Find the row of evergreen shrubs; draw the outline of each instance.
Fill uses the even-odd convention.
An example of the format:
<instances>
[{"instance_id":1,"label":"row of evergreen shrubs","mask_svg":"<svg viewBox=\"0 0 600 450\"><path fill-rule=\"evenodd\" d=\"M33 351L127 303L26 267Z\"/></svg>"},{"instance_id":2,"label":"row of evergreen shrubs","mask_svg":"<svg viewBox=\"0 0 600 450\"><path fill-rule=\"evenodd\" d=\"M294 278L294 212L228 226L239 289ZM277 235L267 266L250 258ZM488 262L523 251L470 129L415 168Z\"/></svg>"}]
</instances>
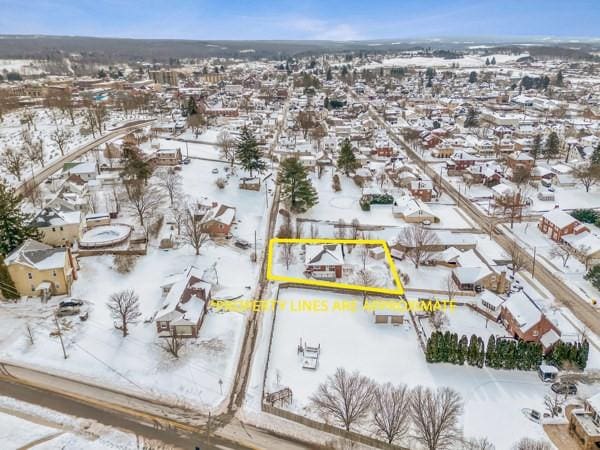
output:
<instances>
[{"instance_id":1,"label":"row of evergreen shrubs","mask_svg":"<svg viewBox=\"0 0 600 450\"><path fill-rule=\"evenodd\" d=\"M393 196L389 194L368 194L362 196L359 202L360 206L363 211L370 211L370 205L375 204L392 204L394 200Z\"/></svg>"},{"instance_id":2,"label":"row of evergreen shrubs","mask_svg":"<svg viewBox=\"0 0 600 450\"><path fill-rule=\"evenodd\" d=\"M426 347L426 359L428 363L446 362L459 365L467 364L472 366L502 369L536 370L543 360L543 349L541 343L520 341L509 339L497 339L492 335L485 346L482 338L473 334L469 340L465 334L459 339L457 333L434 331L428 339ZM574 344L558 342L546 359L558 367L576 367L582 370L586 367L589 350L589 343L585 341L581 344Z\"/></svg>"},{"instance_id":3,"label":"row of evergreen shrubs","mask_svg":"<svg viewBox=\"0 0 600 450\"><path fill-rule=\"evenodd\" d=\"M592 209L578 209L571 212L571 215L580 222L585 223L595 224L600 227L600 213Z\"/></svg>"}]
</instances>

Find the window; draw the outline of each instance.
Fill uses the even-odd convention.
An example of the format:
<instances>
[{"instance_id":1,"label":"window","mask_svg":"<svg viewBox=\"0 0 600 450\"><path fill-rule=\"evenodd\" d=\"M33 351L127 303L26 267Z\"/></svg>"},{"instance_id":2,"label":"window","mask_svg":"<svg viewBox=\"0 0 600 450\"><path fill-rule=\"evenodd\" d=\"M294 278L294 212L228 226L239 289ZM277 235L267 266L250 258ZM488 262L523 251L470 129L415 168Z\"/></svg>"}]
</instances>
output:
<instances>
[{"instance_id":1,"label":"window","mask_svg":"<svg viewBox=\"0 0 600 450\"><path fill-rule=\"evenodd\" d=\"M538 336L538 334L539 334L537 330L534 330L533 332L533 336Z\"/></svg>"},{"instance_id":2,"label":"window","mask_svg":"<svg viewBox=\"0 0 600 450\"><path fill-rule=\"evenodd\" d=\"M34 292L35 290L35 286L33 285L31 285L31 291Z\"/></svg>"},{"instance_id":3,"label":"window","mask_svg":"<svg viewBox=\"0 0 600 450\"><path fill-rule=\"evenodd\" d=\"M56 228L54 227L52 227L52 232L55 232L56 230Z\"/></svg>"},{"instance_id":4,"label":"window","mask_svg":"<svg viewBox=\"0 0 600 450\"><path fill-rule=\"evenodd\" d=\"M62 231L64 230L62 226L59 228L61 232Z\"/></svg>"},{"instance_id":5,"label":"window","mask_svg":"<svg viewBox=\"0 0 600 450\"><path fill-rule=\"evenodd\" d=\"M32 273L28 273L28 279L32 279Z\"/></svg>"},{"instance_id":6,"label":"window","mask_svg":"<svg viewBox=\"0 0 600 450\"><path fill-rule=\"evenodd\" d=\"M53 277L56 277L57 275L55 270L53 270Z\"/></svg>"}]
</instances>

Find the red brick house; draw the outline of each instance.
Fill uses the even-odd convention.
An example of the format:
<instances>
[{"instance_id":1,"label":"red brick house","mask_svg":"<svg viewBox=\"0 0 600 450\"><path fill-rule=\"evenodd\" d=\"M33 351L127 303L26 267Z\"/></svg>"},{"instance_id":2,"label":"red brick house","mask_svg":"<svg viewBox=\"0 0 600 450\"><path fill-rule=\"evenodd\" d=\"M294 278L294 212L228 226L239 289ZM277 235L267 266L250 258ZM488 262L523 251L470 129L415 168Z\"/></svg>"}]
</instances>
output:
<instances>
[{"instance_id":1,"label":"red brick house","mask_svg":"<svg viewBox=\"0 0 600 450\"><path fill-rule=\"evenodd\" d=\"M560 332L557 328L534 303L534 302L521 292L511 294L513 295L501 305L500 317L507 331L516 338L529 342L540 342L544 345L544 350L548 351L560 336Z\"/></svg>"},{"instance_id":2,"label":"red brick house","mask_svg":"<svg viewBox=\"0 0 600 450\"><path fill-rule=\"evenodd\" d=\"M221 204L215 202L212 205L201 218L201 230L211 236L225 236L229 234L235 219L236 208Z\"/></svg>"},{"instance_id":3,"label":"red brick house","mask_svg":"<svg viewBox=\"0 0 600 450\"><path fill-rule=\"evenodd\" d=\"M538 226L542 232L549 235L551 239L557 242L561 242L563 236L571 234L579 234L585 231L589 231L589 229L583 225L569 214L559 209L555 209L545 213L538 224Z\"/></svg>"},{"instance_id":4,"label":"red brick house","mask_svg":"<svg viewBox=\"0 0 600 450\"><path fill-rule=\"evenodd\" d=\"M176 333L178 337L187 338L197 338L199 331L211 299L211 284L203 280L203 271L191 265L182 275L163 286L163 291L167 293L161 309L157 314L155 320L159 337L169 337Z\"/></svg>"},{"instance_id":5,"label":"red brick house","mask_svg":"<svg viewBox=\"0 0 600 450\"><path fill-rule=\"evenodd\" d=\"M316 278L328 279L333 278L333 279L342 277L342 269L344 262L343 250L341 244L319 244L315 245L307 245L305 252L305 265L306 271Z\"/></svg>"},{"instance_id":6,"label":"red brick house","mask_svg":"<svg viewBox=\"0 0 600 450\"><path fill-rule=\"evenodd\" d=\"M461 172L480 161L480 159L466 152L462 151L455 151L452 155L449 162L448 160L446 164L448 171L452 170L457 172Z\"/></svg>"},{"instance_id":7,"label":"red brick house","mask_svg":"<svg viewBox=\"0 0 600 450\"><path fill-rule=\"evenodd\" d=\"M421 199L424 202L430 202L432 198L433 194L433 184L431 180L418 180L410 182L410 187L409 189L413 197Z\"/></svg>"}]
</instances>

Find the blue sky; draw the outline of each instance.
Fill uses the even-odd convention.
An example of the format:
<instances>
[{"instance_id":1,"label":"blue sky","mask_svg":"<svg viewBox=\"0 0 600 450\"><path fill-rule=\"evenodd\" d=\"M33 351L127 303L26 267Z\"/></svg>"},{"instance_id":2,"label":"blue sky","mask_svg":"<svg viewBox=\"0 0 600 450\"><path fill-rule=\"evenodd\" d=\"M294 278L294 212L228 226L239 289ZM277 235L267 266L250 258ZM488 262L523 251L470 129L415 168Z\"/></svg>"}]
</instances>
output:
<instances>
[{"instance_id":1,"label":"blue sky","mask_svg":"<svg viewBox=\"0 0 600 450\"><path fill-rule=\"evenodd\" d=\"M350 40L357 39L482 36L543 36L598 37L600 33L600 0L319 0L254 0L140 0L136 1L116 0L0 0L0 34L47 34L153 38L211 39L319 39Z\"/></svg>"}]
</instances>

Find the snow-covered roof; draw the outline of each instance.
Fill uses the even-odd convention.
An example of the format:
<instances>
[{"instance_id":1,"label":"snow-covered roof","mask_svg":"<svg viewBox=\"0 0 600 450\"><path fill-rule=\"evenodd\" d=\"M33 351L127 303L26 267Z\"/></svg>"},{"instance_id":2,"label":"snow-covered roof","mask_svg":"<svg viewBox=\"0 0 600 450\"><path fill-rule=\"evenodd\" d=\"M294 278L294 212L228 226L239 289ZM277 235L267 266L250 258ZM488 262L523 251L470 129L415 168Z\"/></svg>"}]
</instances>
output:
<instances>
[{"instance_id":1,"label":"snow-covered roof","mask_svg":"<svg viewBox=\"0 0 600 450\"><path fill-rule=\"evenodd\" d=\"M328 265L343 265L344 259L341 246L337 244L317 244L315 245L307 245L305 252L305 265L310 266L317 265L315 266Z\"/></svg>"},{"instance_id":2,"label":"snow-covered roof","mask_svg":"<svg viewBox=\"0 0 600 450\"><path fill-rule=\"evenodd\" d=\"M544 348L548 348L551 346L560 339L560 337L556 331L552 329L548 331L540 338L540 341Z\"/></svg>"},{"instance_id":3,"label":"snow-covered roof","mask_svg":"<svg viewBox=\"0 0 600 450\"><path fill-rule=\"evenodd\" d=\"M522 331L525 332L538 323L542 317L542 313L534 303L525 295L521 292L517 292L512 294L510 298L503 305L510 313L518 324Z\"/></svg>"},{"instance_id":4,"label":"snow-covered roof","mask_svg":"<svg viewBox=\"0 0 600 450\"><path fill-rule=\"evenodd\" d=\"M17 249L7 256L4 262L8 265L13 264L20 264L34 268L38 270L46 270L64 268L67 250L64 248L54 248L50 246L31 239L28 239Z\"/></svg>"},{"instance_id":5,"label":"snow-covered roof","mask_svg":"<svg viewBox=\"0 0 600 450\"><path fill-rule=\"evenodd\" d=\"M542 217L557 227L562 229L562 228L566 227L577 220L567 213L559 209L554 209L545 213L544 213Z\"/></svg>"}]
</instances>

